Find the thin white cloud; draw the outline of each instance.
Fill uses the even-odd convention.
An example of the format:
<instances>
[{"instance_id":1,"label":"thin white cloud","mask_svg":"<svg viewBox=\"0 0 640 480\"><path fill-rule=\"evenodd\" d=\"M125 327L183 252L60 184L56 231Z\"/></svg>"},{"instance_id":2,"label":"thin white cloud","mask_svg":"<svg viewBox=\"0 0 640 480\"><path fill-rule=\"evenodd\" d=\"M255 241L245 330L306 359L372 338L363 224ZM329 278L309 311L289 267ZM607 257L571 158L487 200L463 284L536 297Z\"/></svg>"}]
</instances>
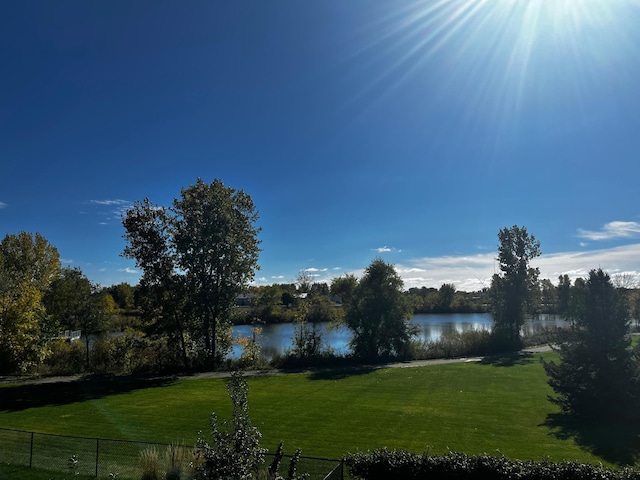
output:
<instances>
[{"instance_id":1,"label":"thin white cloud","mask_svg":"<svg viewBox=\"0 0 640 480\"><path fill-rule=\"evenodd\" d=\"M119 272L130 274L137 274L141 273L132 268L126 267L127 268L118 269Z\"/></svg>"},{"instance_id":2,"label":"thin white cloud","mask_svg":"<svg viewBox=\"0 0 640 480\"><path fill-rule=\"evenodd\" d=\"M0 209L3 209L7 207L8 205L6 203L2 202L0 202Z\"/></svg>"},{"instance_id":3,"label":"thin white cloud","mask_svg":"<svg viewBox=\"0 0 640 480\"><path fill-rule=\"evenodd\" d=\"M285 278L285 276L283 275L278 275L276 276L271 276L272 279L280 280ZM265 281L267 279L263 277Z\"/></svg>"},{"instance_id":4,"label":"thin white cloud","mask_svg":"<svg viewBox=\"0 0 640 480\"><path fill-rule=\"evenodd\" d=\"M100 205L115 206L129 205L132 203L128 201L121 199L108 199L106 200L90 200L89 203Z\"/></svg>"},{"instance_id":5,"label":"thin white cloud","mask_svg":"<svg viewBox=\"0 0 640 480\"><path fill-rule=\"evenodd\" d=\"M132 202L121 199L105 199L103 200L89 200L87 203L94 206L97 210L97 214L103 219L98 224L104 225L108 225L115 221L115 222L119 222L128 209L132 207ZM84 214L87 212L82 212L80 213Z\"/></svg>"},{"instance_id":6,"label":"thin white cloud","mask_svg":"<svg viewBox=\"0 0 640 480\"><path fill-rule=\"evenodd\" d=\"M615 221L605 224L600 230L596 231L582 229L578 229L578 237L593 241L598 241L622 238L632 238L638 236L640 233L640 223L631 221Z\"/></svg>"},{"instance_id":7,"label":"thin white cloud","mask_svg":"<svg viewBox=\"0 0 640 480\"><path fill-rule=\"evenodd\" d=\"M370 249L375 252L380 253L397 252L401 252L402 250L390 247L386 246Z\"/></svg>"},{"instance_id":8,"label":"thin white cloud","mask_svg":"<svg viewBox=\"0 0 640 480\"><path fill-rule=\"evenodd\" d=\"M320 269L320 268L311 267L311 268L304 269L304 272L324 272L328 271L328 268L324 268Z\"/></svg>"}]
</instances>

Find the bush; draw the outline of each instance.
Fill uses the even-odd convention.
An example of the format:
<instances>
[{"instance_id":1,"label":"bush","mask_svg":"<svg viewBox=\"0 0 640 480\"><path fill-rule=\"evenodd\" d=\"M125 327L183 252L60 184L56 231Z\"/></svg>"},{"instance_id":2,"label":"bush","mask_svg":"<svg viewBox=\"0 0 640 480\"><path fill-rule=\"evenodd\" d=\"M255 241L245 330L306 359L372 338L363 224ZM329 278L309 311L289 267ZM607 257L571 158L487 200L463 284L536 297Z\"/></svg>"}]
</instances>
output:
<instances>
[{"instance_id":1,"label":"bush","mask_svg":"<svg viewBox=\"0 0 640 480\"><path fill-rule=\"evenodd\" d=\"M227 479L251 479L257 476L259 467L264 463L264 456L267 451L259 446L261 434L257 428L251 424L248 412L248 384L239 372L235 372L227 384L227 389L233 405L232 421L224 420L220 426L215 412L211 414L212 444L208 443L202 436L198 439L196 452L197 458L196 479L201 480L218 478Z\"/></svg>"},{"instance_id":2,"label":"bush","mask_svg":"<svg viewBox=\"0 0 640 480\"><path fill-rule=\"evenodd\" d=\"M91 367L95 373L130 374L162 373L175 370L176 366L181 364L180 355L176 348L170 345L166 337L151 339L138 332L132 331L126 331L123 335L116 337L101 337L95 341L91 357Z\"/></svg>"},{"instance_id":3,"label":"bush","mask_svg":"<svg viewBox=\"0 0 640 480\"><path fill-rule=\"evenodd\" d=\"M70 342L61 338L53 340L49 346L50 350L42 368L42 373L46 375L68 375L80 373L84 370L85 350L85 344L80 341L74 341Z\"/></svg>"},{"instance_id":4,"label":"bush","mask_svg":"<svg viewBox=\"0 0 640 480\"><path fill-rule=\"evenodd\" d=\"M627 468L620 470L613 470L600 465L583 464L576 462L563 462L510 460L504 457L487 455L473 456L454 452L441 456L420 455L406 452L381 449L373 452L352 454L343 458L351 476L365 480L385 480L391 478L401 478L405 480L432 478L443 480L454 479L477 480L489 478L497 480L517 479L526 480L636 480L640 477L640 468Z\"/></svg>"}]
</instances>

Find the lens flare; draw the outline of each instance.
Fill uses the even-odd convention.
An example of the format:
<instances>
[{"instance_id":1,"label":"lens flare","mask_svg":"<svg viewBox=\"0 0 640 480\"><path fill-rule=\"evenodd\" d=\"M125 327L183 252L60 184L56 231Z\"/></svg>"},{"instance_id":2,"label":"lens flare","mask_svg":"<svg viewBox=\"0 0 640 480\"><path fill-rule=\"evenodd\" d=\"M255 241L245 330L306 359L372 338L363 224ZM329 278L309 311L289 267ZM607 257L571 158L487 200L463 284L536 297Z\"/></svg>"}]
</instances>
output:
<instances>
[{"instance_id":1,"label":"lens flare","mask_svg":"<svg viewBox=\"0 0 640 480\"><path fill-rule=\"evenodd\" d=\"M635 82L639 71L627 60L639 55L635 19L640 18L640 0L424 0L410 4L390 2L384 11L358 33L348 59L349 67L369 79L353 96L351 101L361 107L361 115L409 89L414 99L414 111L435 105L422 105L420 88L435 90L444 107L457 112L456 131L473 130L485 135L489 130L493 145L507 144L522 133L526 119L527 134L550 135L560 130L573 128L564 119L565 112L580 112L580 122L603 121L602 113L595 105L598 90L615 91L620 82Z\"/></svg>"}]
</instances>

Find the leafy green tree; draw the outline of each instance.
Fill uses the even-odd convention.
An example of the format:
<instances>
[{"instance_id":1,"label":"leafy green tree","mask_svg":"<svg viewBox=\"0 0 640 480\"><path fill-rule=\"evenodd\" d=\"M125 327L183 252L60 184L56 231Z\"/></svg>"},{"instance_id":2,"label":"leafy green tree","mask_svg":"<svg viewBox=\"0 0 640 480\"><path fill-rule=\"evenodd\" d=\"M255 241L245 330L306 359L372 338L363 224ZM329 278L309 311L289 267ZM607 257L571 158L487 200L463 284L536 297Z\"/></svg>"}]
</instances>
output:
<instances>
[{"instance_id":1,"label":"leafy green tree","mask_svg":"<svg viewBox=\"0 0 640 480\"><path fill-rule=\"evenodd\" d=\"M330 288L330 292L332 296L339 297L342 303L346 305L350 304L353 300L357 288L358 282L357 278L354 275L349 274L339 277L335 277L332 281Z\"/></svg>"},{"instance_id":2,"label":"leafy green tree","mask_svg":"<svg viewBox=\"0 0 640 480\"><path fill-rule=\"evenodd\" d=\"M108 326L108 321L113 314L115 305L113 299L105 293L99 292L97 286L93 285L80 269L76 268L64 267L60 272L59 277L52 281L43 299L47 313L61 329L80 330L85 344L85 356L86 366L89 367L90 340L93 335L103 332Z\"/></svg>"},{"instance_id":3,"label":"leafy green tree","mask_svg":"<svg viewBox=\"0 0 640 480\"><path fill-rule=\"evenodd\" d=\"M358 281L353 294L343 306L346 310L344 320L353 335L350 345L355 355L364 360L373 360L383 357L406 357L409 353L411 339L417 332L410 319L412 311L411 304L403 292L403 282L392 265L386 263L381 259L375 259L366 269L363 277Z\"/></svg>"},{"instance_id":4,"label":"leafy green tree","mask_svg":"<svg viewBox=\"0 0 640 480\"><path fill-rule=\"evenodd\" d=\"M148 199L136 203L123 220L127 244L123 255L134 259L143 272L142 282L151 285L161 286L168 298L171 315L183 330L186 326L194 339L201 341L207 365L212 367L217 359L222 358L231 347L230 318L237 297L254 277L259 253L258 228L254 225L259 217L250 196L242 191L227 187L218 179L208 185L199 178L195 184L182 189L180 198L174 199L172 207L156 207ZM176 290L187 301L182 305L178 300Z\"/></svg>"},{"instance_id":5,"label":"leafy green tree","mask_svg":"<svg viewBox=\"0 0 640 480\"><path fill-rule=\"evenodd\" d=\"M530 267L530 260L540 255L540 242L527 232L526 227L515 226L501 229L498 235L499 242L498 249L498 260L501 274L494 274L491 287L492 309L494 324L492 334L499 348L516 349L521 348L521 328L525 321L526 315L530 310L532 293L538 291L538 283L539 269Z\"/></svg>"},{"instance_id":6,"label":"leafy green tree","mask_svg":"<svg viewBox=\"0 0 640 480\"><path fill-rule=\"evenodd\" d=\"M40 364L46 353L46 344L55 333L55 325L46 314L41 298L60 268L59 252L39 233L33 235L25 232L14 235L6 235L0 244L0 373L24 372Z\"/></svg>"},{"instance_id":7,"label":"leafy green tree","mask_svg":"<svg viewBox=\"0 0 640 480\"><path fill-rule=\"evenodd\" d=\"M256 288L255 290L257 297L253 305L258 317L265 321L268 321L277 316L279 306L282 304L283 289L278 285L269 285Z\"/></svg>"},{"instance_id":8,"label":"leafy green tree","mask_svg":"<svg viewBox=\"0 0 640 480\"><path fill-rule=\"evenodd\" d=\"M638 364L630 347L628 309L623 295L614 286L606 273L600 269L591 271L585 285L582 300L582 306L574 320L571 339L559 346L560 363L545 362L544 366L549 378L549 384L557 395L549 398L561 407L564 412L582 417L607 419L614 418L638 418L640 411L637 380Z\"/></svg>"},{"instance_id":9,"label":"leafy green tree","mask_svg":"<svg viewBox=\"0 0 640 480\"><path fill-rule=\"evenodd\" d=\"M61 329L74 329L79 325L79 320L87 309L87 305L92 293L92 285L79 268L64 267L60 271L59 276L53 280L44 296L43 301L47 312Z\"/></svg>"},{"instance_id":10,"label":"leafy green tree","mask_svg":"<svg viewBox=\"0 0 640 480\"><path fill-rule=\"evenodd\" d=\"M540 291L540 311L549 313L553 313L558 310L557 305L557 290L556 288L549 279L543 279L540 283L541 290Z\"/></svg>"},{"instance_id":11,"label":"leafy green tree","mask_svg":"<svg viewBox=\"0 0 640 480\"><path fill-rule=\"evenodd\" d=\"M33 234L22 232L16 235L6 235L0 244L0 255L4 260L4 274L9 275L14 284L27 283L41 292L45 292L52 280L56 278L60 269L60 260L58 251L39 233Z\"/></svg>"},{"instance_id":12,"label":"leafy green tree","mask_svg":"<svg viewBox=\"0 0 640 480\"><path fill-rule=\"evenodd\" d=\"M109 293L113 298L116 303L118 308L124 310L129 310L133 308L135 303L134 296L134 288L129 284L125 282L109 287L108 290Z\"/></svg>"},{"instance_id":13,"label":"leafy green tree","mask_svg":"<svg viewBox=\"0 0 640 480\"><path fill-rule=\"evenodd\" d=\"M438 293L438 299L437 306L439 311L444 312L450 312L452 308L452 304L455 298L456 288L454 284L446 283L439 288Z\"/></svg>"},{"instance_id":14,"label":"leafy green tree","mask_svg":"<svg viewBox=\"0 0 640 480\"><path fill-rule=\"evenodd\" d=\"M172 242L172 217L170 211L165 207L155 205L148 198L140 202L136 202L123 219L123 224L126 231L124 237L127 242L123 256L134 259L137 266L143 270L138 293L138 301L143 317L147 323L147 330L153 334L166 335L171 345L179 348L184 368L188 369L190 365L187 346L190 315L188 292L184 273L179 270L177 263L178 255Z\"/></svg>"}]
</instances>

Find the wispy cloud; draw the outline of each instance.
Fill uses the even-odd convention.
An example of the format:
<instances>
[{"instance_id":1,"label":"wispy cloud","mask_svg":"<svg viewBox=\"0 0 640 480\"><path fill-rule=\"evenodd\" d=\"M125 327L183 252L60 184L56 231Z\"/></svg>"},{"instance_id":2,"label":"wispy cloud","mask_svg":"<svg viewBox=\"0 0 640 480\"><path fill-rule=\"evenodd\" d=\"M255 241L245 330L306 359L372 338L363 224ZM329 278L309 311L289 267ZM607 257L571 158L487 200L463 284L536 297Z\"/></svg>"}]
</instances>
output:
<instances>
[{"instance_id":1,"label":"wispy cloud","mask_svg":"<svg viewBox=\"0 0 640 480\"><path fill-rule=\"evenodd\" d=\"M128 205L132 202L126 201L128 200L116 199L107 199L105 200L90 200L89 203L100 205L107 205L111 206L115 205L117 206Z\"/></svg>"},{"instance_id":2,"label":"wispy cloud","mask_svg":"<svg viewBox=\"0 0 640 480\"><path fill-rule=\"evenodd\" d=\"M370 249L375 252L380 253L397 252L401 252L402 250L390 247L386 246Z\"/></svg>"},{"instance_id":3,"label":"wispy cloud","mask_svg":"<svg viewBox=\"0 0 640 480\"><path fill-rule=\"evenodd\" d=\"M328 271L328 268L319 268L312 267L304 269L305 272L324 272Z\"/></svg>"},{"instance_id":4,"label":"wispy cloud","mask_svg":"<svg viewBox=\"0 0 640 480\"><path fill-rule=\"evenodd\" d=\"M139 274L140 272L132 268L128 267L124 268L118 269L119 272L130 274Z\"/></svg>"},{"instance_id":5,"label":"wispy cloud","mask_svg":"<svg viewBox=\"0 0 640 480\"><path fill-rule=\"evenodd\" d=\"M2 202L0 202L0 209L3 209L7 207L8 205L6 203Z\"/></svg>"},{"instance_id":6,"label":"wispy cloud","mask_svg":"<svg viewBox=\"0 0 640 480\"><path fill-rule=\"evenodd\" d=\"M604 225L600 230L595 231L582 229L578 229L578 237L593 241L598 241L622 238L631 238L640 234L640 223L631 221L614 221Z\"/></svg>"},{"instance_id":7,"label":"wispy cloud","mask_svg":"<svg viewBox=\"0 0 640 480\"><path fill-rule=\"evenodd\" d=\"M89 204L94 206L98 213L102 218L99 224L104 225L108 225L114 221L119 222L128 209L132 207L133 203L129 201L121 199L111 199L95 200L88 200ZM80 212L84 214L88 212Z\"/></svg>"},{"instance_id":8,"label":"wispy cloud","mask_svg":"<svg viewBox=\"0 0 640 480\"><path fill-rule=\"evenodd\" d=\"M281 280L285 278L285 276L283 275L278 275L274 276L271 276L272 279L277 280ZM265 281L267 279L263 277Z\"/></svg>"}]
</instances>

